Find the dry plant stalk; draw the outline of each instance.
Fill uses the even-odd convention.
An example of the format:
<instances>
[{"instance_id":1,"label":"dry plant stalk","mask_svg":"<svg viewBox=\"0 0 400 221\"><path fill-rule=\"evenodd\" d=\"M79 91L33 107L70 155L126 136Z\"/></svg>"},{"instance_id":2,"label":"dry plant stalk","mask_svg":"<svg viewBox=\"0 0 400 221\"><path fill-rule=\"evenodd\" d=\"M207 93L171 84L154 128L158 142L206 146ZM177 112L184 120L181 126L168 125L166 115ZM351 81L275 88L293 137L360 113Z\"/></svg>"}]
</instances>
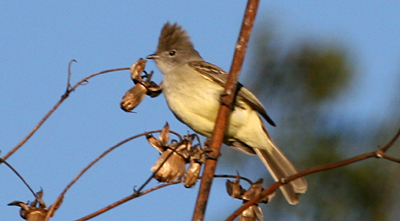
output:
<instances>
[{"instance_id":1,"label":"dry plant stalk","mask_svg":"<svg viewBox=\"0 0 400 221\"><path fill-rule=\"evenodd\" d=\"M400 127L399 129L392 139L383 147L379 147L378 150L359 155L349 159L330 164L318 166L305 170L293 175L281 180L281 181L273 184L259 194L254 196L252 199L245 203L227 218L226 221L233 221L236 217L241 215L245 210L255 204L261 199L267 196L272 193L281 186L291 181L310 174L337 168L344 166L364 160L371 158L382 158L391 161L395 162L400 163L400 159L394 158L387 155L386 153L388 150L395 142L400 136Z\"/></svg>"},{"instance_id":2,"label":"dry plant stalk","mask_svg":"<svg viewBox=\"0 0 400 221\"><path fill-rule=\"evenodd\" d=\"M225 132L228 119L230 112L230 108L234 102L237 83L247 47L248 42L250 37L255 18L259 3L259 0L249 0L246 9L235 51L232 64L223 94L227 96L221 96L222 103L219 109L210 145L210 151L211 158L207 159L205 165L201 183L192 220L198 221L203 220L210 191L212 182L214 176L217 163L217 159L220 153L220 149Z\"/></svg>"},{"instance_id":3,"label":"dry plant stalk","mask_svg":"<svg viewBox=\"0 0 400 221\"><path fill-rule=\"evenodd\" d=\"M90 78L103 74L112 72L125 70L129 70L129 68L119 68L111 69L103 71L87 76L71 87L70 84L70 75L71 77L70 67L71 63L70 62L69 69L67 85L67 88L65 92L61 97L59 101L55 104L53 108L48 111L48 112L39 122L19 143L5 155L2 157L5 161L6 160L14 153L26 143L33 135L44 123L54 112L67 98L71 92L75 90L78 86L86 84ZM0 161L1 165L2 161Z\"/></svg>"},{"instance_id":4,"label":"dry plant stalk","mask_svg":"<svg viewBox=\"0 0 400 221\"><path fill-rule=\"evenodd\" d=\"M260 195L263 190L263 179L260 179L256 182L251 184L250 188L246 191L239 183L240 180L239 173L234 181L227 180L226 184L227 192L231 197L243 200L243 203L245 203L249 200L253 199L256 196ZM272 193L265 197L260 200L256 203L244 210L239 216L239 221L254 221L258 220L262 221L264 218L262 211L258 204L261 203L268 204L272 199L275 195L275 192Z\"/></svg>"}]
</instances>

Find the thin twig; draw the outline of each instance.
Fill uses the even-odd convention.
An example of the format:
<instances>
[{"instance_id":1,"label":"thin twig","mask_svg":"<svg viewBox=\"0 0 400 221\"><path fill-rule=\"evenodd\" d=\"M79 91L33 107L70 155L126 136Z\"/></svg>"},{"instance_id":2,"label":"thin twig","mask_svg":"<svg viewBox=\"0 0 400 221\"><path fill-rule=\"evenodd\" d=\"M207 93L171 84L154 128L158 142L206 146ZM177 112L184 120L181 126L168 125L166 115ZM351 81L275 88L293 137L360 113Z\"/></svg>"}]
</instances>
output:
<instances>
[{"instance_id":1,"label":"thin twig","mask_svg":"<svg viewBox=\"0 0 400 221\"><path fill-rule=\"evenodd\" d=\"M182 180L177 180L172 182L163 184L160 185L146 190L142 192L137 192L111 204L93 213L81 218L75 221L79 221L88 220L97 216L118 206L133 199L137 198L151 192L162 188L168 186L177 184L182 183ZM215 178L238 178L238 176L234 175L215 175ZM245 177L243 177L239 176L239 178L246 181L250 184L252 184L252 181ZM201 177L197 178L201 180Z\"/></svg>"},{"instance_id":2,"label":"thin twig","mask_svg":"<svg viewBox=\"0 0 400 221\"><path fill-rule=\"evenodd\" d=\"M74 59L72 60L71 60L68 66L68 74L67 85L65 94L69 94L69 93L71 86L70 81L72 73L71 71L71 67L73 62L78 62Z\"/></svg>"},{"instance_id":3,"label":"thin twig","mask_svg":"<svg viewBox=\"0 0 400 221\"><path fill-rule=\"evenodd\" d=\"M389 142L387 145L381 148L382 151L385 152L391 147L400 136L400 127L399 129L395 135Z\"/></svg>"},{"instance_id":4,"label":"thin twig","mask_svg":"<svg viewBox=\"0 0 400 221\"><path fill-rule=\"evenodd\" d=\"M249 201L245 203L230 216L226 221L231 221L241 214L244 210L258 202L262 198L270 194L281 186L289 182L304 176L317 172L324 171L341 167L367 159L372 158L382 158L390 160L396 162L400 163L400 160L395 158L389 157L383 153L388 150L394 143L399 137L400 131L399 131L384 148L380 148L379 150L359 155L349 159L334 163L315 167L302 171L296 174L290 176L286 178L281 179L281 181L273 184L266 189L259 195L255 197Z\"/></svg>"},{"instance_id":5,"label":"thin twig","mask_svg":"<svg viewBox=\"0 0 400 221\"><path fill-rule=\"evenodd\" d=\"M120 205L131 200L144 195L153 191L160 189L164 187L181 183L181 181L173 181L173 182L162 184L158 186L151 188L142 192L138 194L133 194L126 197L103 208L93 213L81 218L75 221L81 221L88 220L97 216Z\"/></svg>"},{"instance_id":6,"label":"thin twig","mask_svg":"<svg viewBox=\"0 0 400 221\"><path fill-rule=\"evenodd\" d=\"M382 158L395 162L400 163L400 159L389 156L385 154L380 155L382 156Z\"/></svg>"},{"instance_id":7,"label":"thin twig","mask_svg":"<svg viewBox=\"0 0 400 221\"><path fill-rule=\"evenodd\" d=\"M244 180L250 184L251 185L253 185L253 182L249 179L245 177L236 175L214 175L214 178L236 178L234 179L238 178L242 180Z\"/></svg>"},{"instance_id":8,"label":"thin twig","mask_svg":"<svg viewBox=\"0 0 400 221\"><path fill-rule=\"evenodd\" d=\"M18 176L31 192L37 200L40 200L37 195L24 179L11 165L2 158L0 158L0 162L5 164L6 165Z\"/></svg>"},{"instance_id":9,"label":"thin twig","mask_svg":"<svg viewBox=\"0 0 400 221\"><path fill-rule=\"evenodd\" d=\"M255 197L251 200L245 203L238 209L229 217L225 220L227 221L231 221L241 214L244 210L258 202L259 200L275 191L276 190L281 186L300 177L302 177L316 172L337 168L343 166L363 160L374 157L376 157L376 151L368 153L364 154L363 154L353 158L335 163L319 166L303 171L291 176L282 179L282 182L277 182L273 184L266 189L259 195Z\"/></svg>"},{"instance_id":10,"label":"thin twig","mask_svg":"<svg viewBox=\"0 0 400 221\"><path fill-rule=\"evenodd\" d=\"M62 95L60 99L54 106L40 121L24 139L20 141L20 143L11 150L4 156L3 157L4 160L6 160L22 146L25 144L28 139L32 137L32 136L43 124L50 116L61 104L68 96L68 95L78 87L86 82L91 78L102 74L112 72L126 70L130 70L130 68L118 68L114 69L111 69L99 72L88 76L83 79L76 84Z\"/></svg>"},{"instance_id":11,"label":"thin twig","mask_svg":"<svg viewBox=\"0 0 400 221\"><path fill-rule=\"evenodd\" d=\"M201 183L192 220L197 221L203 220L211 186L217 163L217 159L220 153L220 149L227 126L228 118L231 110L230 109L234 101L237 83L247 47L248 42L250 37L256 14L258 8L259 0L249 0L246 9L234 55L232 64L228 78L225 87L223 95L227 96L220 96L224 103L220 106L211 141L209 146L211 151L208 155L212 156L206 160Z\"/></svg>"},{"instance_id":12,"label":"thin twig","mask_svg":"<svg viewBox=\"0 0 400 221\"><path fill-rule=\"evenodd\" d=\"M128 138L122 141L111 147L104 152L96 158L83 169L66 187L62 192L57 199L53 204L55 206L51 206L51 207L47 215L46 220L47 220L52 216L55 211L56 207L58 209L62 202L63 198L66 193L75 182L89 169L102 158L109 153L118 147L132 140L142 136L145 136L152 133L158 133L162 131L160 130L155 130L153 131L145 132ZM177 133L173 131L169 131L172 133L177 134Z\"/></svg>"}]
</instances>

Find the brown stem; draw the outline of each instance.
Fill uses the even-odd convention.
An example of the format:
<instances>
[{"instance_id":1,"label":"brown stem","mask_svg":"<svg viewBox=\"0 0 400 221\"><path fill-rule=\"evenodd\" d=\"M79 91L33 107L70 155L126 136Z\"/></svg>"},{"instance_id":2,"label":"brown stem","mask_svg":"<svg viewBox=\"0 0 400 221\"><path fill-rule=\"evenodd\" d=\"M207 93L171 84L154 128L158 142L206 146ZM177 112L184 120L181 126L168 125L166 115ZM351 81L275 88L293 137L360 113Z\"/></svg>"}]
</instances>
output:
<instances>
[{"instance_id":1,"label":"brown stem","mask_svg":"<svg viewBox=\"0 0 400 221\"><path fill-rule=\"evenodd\" d=\"M170 183L161 184L161 185L148 189L142 192L133 194L126 197L103 208L93 213L81 218L75 221L81 221L88 220L97 216L120 205L131 200L151 192L162 188L171 185L182 183L182 180L178 180ZM215 175L215 178L237 178L237 175ZM245 177L239 177L239 178L248 182L252 185L252 181ZM201 177L198 178L201 179Z\"/></svg>"},{"instance_id":2,"label":"brown stem","mask_svg":"<svg viewBox=\"0 0 400 221\"><path fill-rule=\"evenodd\" d=\"M0 158L0 162L3 163L7 166L17 175L30 191L34 196L35 198L39 200L37 195L25 180L18 172L17 170L12 167L9 163L4 160L5 159Z\"/></svg>"},{"instance_id":3,"label":"brown stem","mask_svg":"<svg viewBox=\"0 0 400 221\"><path fill-rule=\"evenodd\" d=\"M244 210L258 202L262 198L270 194L281 186L289 182L304 176L314 173L318 172L332 169L340 167L360 161L371 158L375 157L376 158L382 158L396 162L400 163L400 160L386 155L384 152L388 150L394 143L398 139L400 134L400 129L396 134L391 140L384 148L380 148L379 150L359 155L355 157L349 159L334 163L315 167L305 170L293 175L283 179L279 182L274 183L266 189L258 196L245 203L230 216L226 221L231 221L241 214Z\"/></svg>"},{"instance_id":4,"label":"brown stem","mask_svg":"<svg viewBox=\"0 0 400 221\"><path fill-rule=\"evenodd\" d=\"M235 178L233 179L240 178L238 179L243 180L247 182L251 185L254 183L249 179L249 178L241 176L235 175L214 175L214 178Z\"/></svg>"},{"instance_id":5,"label":"brown stem","mask_svg":"<svg viewBox=\"0 0 400 221\"><path fill-rule=\"evenodd\" d=\"M211 151L210 153L211 157L206 160L204 169L196 204L192 220L197 221L203 220L211 186L217 163L217 159L220 153L220 149L226 129L228 119L230 112L230 108L234 101L237 84L237 79L238 79L251 33L259 3L259 0L249 0L248 2L236 48L230 72L225 87L223 95L221 98L223 102L220 107L209 147Z\"/></svg>"},{"instance_id":6,"label":"brown stem","mask_svg":"<svg viewBox=\"0 0 400 221\"><path fill-rule=\"evenodd\" d=\"M85 167L73 180L69 183L56 200L51 207L46 217L46 221L52 216L55 211L61 204L65 194L76 181L90 168L102 158L109 153L118 147L126 143L127 142L137 138L141 136L145 136L149 134L154 133L161 132L161 130L155 130L153 131L145 132L128 138L111 147L100 155ZM176 132L170 131L172 133L177 134Z\"/></svg>"},{"instance_id":7,"label":"brown stem","mask_svg":"<svg viewBox=\"0 0 400 221\"><path fill-rule=\"evenodd\" d=\"M149 189L137 194L133 194L126 197L103 208L93 213L81 218L75 221L81 221L88 220L97 216L120 205L133 199L141 196L161 188L172 185L177 184L183 182L181 181L174 181L174 182L163 184L160 185Z\"/></svg>"},{"instance_id":8,"label":"brown stem","mask_svg":"<svg viewBox=\"0 0 400 221\"><path fill-rule=\"evenodd\" d=\"M41 120L32 130L25 138L20 141L20 143L11 150L4 156L2 157L5 161L22 146L26 143L27 140L31 138L33 134L37 131L50 116L61 104L69 95L69 94L79 86L83 84L88 81L88 79L98 75L110 72L125 70L129 70L131 68L115 68L117 69L113 69L107 70L90 75L86 77L73 86L72 88L68 90L62 95L60 99L54 106ZM0 164L2 163L1 161Z\"/></svg>"},{"instance_id":9,"label":"brown stem","mask_svg":"<svg viewBox=\"0 0 400 221\"><path fill-rule=\"evenodd\" d=\"M385 147L381 148L382 151L385 152L389 149L400 136L400 127L399 129L395 135L389 142Z\"/></svg>"},{"instance_id":10,"label":"brown stem","mask_svg":"<svg viewBox=\"0 0 400 221\"><path fill-rule=\"evenodd\" d=\"M400 159L389 156L385 154L382 154L382 158L395 162L400 163Z\"/></svg>"}]
</instances>

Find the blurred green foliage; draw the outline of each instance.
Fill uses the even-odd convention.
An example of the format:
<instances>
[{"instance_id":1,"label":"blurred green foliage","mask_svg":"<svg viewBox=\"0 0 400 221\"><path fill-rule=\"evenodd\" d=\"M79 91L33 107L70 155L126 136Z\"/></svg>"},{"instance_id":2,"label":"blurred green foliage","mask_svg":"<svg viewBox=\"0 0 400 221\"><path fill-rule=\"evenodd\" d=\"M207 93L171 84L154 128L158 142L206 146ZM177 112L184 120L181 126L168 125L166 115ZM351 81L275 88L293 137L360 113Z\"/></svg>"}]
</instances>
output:
<instances>
[{"instance_id":1,"label":"blurred green foliage","mask_svg":"<svg viewBox=\"0 0 400 221\"><path fill-rule=\"evenodd\" d=\"M272 133L272 138L297 167L301 170L346 159L357 154L373 151L376 146L377 142L387 142L395 133L398 127L398 121L389 118L380 125L371 125L367 127L362 127L352 122L345 122L343 116L331 115L330 110L341 102L340 96L349 89L355 74L351 58L343 45L315 40L311 43L307 41L301 41L291 46L283 45L278 36L273 35L272 30L265 30L256 34L255 49L251 55L252 65L247 75L252 83L245 85L256 94L265 105L269 114L277 124L277 128L268 130ZM399 187L393 183L400 179L392 179L399 174L399 165L388 161L370 159L352 165L307 176L310 190L303 196L299 205L289 206L281 196L275 197L271 204L263 207L265 220L392 220L396 210L395 206L399 196ZM260 177L268 177L266 170ZM247 162L249 168L253 162Z\"/></svg>"},{"instance_id":2,"label":"blurred green foliage","mask_svg":"<svg viewBox=\"0 0 400 221\"><path fill-rule=\"evenodd\" d=\"M294 49L294 52L290 53L289 58L290 65L295 78L302 85L304 85L304 89L310 99L314 99L314 102L320 102L334 95L344 87L345 87L351 78L352 73L349 66L347 58L343 50L337 47L311 44L303 44Z\"/></svg>"}]
</instances>

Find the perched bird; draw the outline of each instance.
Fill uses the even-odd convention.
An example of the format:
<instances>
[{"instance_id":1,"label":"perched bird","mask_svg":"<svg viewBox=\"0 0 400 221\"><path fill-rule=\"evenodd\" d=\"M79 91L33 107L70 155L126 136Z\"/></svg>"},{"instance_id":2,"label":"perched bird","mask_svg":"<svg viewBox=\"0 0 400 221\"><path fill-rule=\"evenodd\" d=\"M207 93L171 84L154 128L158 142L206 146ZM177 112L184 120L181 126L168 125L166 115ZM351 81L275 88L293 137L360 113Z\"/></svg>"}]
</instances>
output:
<instances>
[{"instance_id":1,"label":"perched bird","mask_svg":"<svg viewBox=\"0 0 400 221\"><path fill-rule=\"evenodd\" d=\"M156 52L146 59L154 59L157 66L163 74L163 86L162 91L169 107L176 117L182 122L198 133L211 138L220 105L220 98L227 80L228 74L220 68L210 63L204 61L193 45L185 30L177 24L172 24L168 22L162 28ZM261 103L254 94L239 83L233 110L229 118L227 130L224 137L224 143L238 150L248 154L257 154L271 174L275 181L298 172L293 165L278 148L271 139L266 130L261 119L258 114L264 117L268 123L275 126L274 122L270 119ZM306 192L307 184L304 178L300 178L280 187L289 204L298 204L301 194Z\"/></svg>"}]
</instances>

